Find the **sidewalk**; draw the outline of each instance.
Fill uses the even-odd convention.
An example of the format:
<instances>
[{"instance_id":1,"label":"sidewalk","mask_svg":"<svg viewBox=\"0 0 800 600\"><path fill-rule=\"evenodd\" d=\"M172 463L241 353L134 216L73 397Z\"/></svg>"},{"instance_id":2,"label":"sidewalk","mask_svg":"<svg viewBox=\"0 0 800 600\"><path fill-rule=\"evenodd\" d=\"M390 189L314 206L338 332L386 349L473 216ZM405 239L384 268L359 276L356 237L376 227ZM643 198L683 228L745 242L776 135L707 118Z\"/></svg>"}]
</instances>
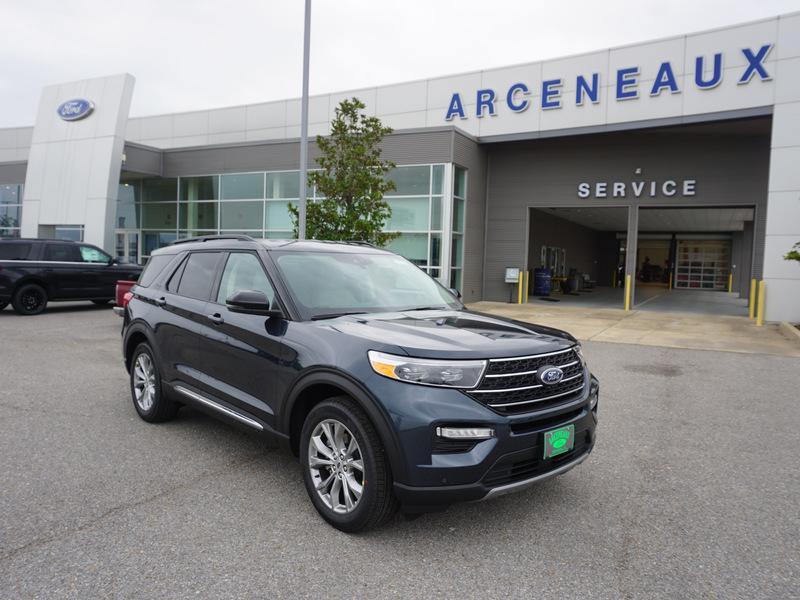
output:
<instances>
[{"instance_id":1,"label":"sidewalk","mask_svg":"<svg viewBox=\"0 0 800 600\"><path fill-rule=\"evenodd\" d=\"M716 316L634 310L626 312L620 309L599 309L532 304L522 305L486 301L469 304L468 309L563 329L582 340L600 341L707 350L765 354L800 357L800 343L782 334L778 324L766 324L760 328L746 317Z\"/></svg>"}]
</instances>

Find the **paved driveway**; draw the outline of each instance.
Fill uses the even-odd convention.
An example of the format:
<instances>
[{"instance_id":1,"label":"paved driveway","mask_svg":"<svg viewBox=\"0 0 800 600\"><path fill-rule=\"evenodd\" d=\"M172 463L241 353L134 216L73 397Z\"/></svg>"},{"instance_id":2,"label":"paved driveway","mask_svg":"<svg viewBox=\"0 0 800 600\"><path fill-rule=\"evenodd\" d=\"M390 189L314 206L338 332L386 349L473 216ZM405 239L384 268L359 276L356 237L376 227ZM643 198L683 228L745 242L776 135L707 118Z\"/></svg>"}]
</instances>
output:
<instances>
[{"instance_id":1,"label":"paved driveway","mask_svg":"<svg viewBox=\"0 0 800 600\"><path fill-rule=\"evenodd\" d=\"M563 476L523 493L407 521L400 518L381 530L351 537L324 525L308 502L295 459L255 437L187 409L172 423L155 426L140 421L130 403L118 349L120 321L108 309L56 307L40 317L20 318L6 310L0 313L0 516L0 597L83 598L112 597L374 597L789 598L800 590L800 510L798 379L800 362L798 358L674 349L626 344L587 342L586 354L602 384L599 441L588 462Z\"/></svg>"}]
</instances>

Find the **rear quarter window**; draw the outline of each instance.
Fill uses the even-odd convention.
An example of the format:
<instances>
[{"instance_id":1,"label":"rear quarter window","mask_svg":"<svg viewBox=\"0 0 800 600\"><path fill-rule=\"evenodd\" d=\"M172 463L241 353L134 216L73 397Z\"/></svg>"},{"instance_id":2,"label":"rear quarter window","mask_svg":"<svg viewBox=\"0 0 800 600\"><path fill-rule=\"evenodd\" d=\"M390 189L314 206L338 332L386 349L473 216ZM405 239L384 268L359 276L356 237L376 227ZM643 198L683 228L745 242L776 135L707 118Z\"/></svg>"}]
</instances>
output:
<instances>
[{"instance_id":1,"label":"rear quarter window","mask_svg":"<svg viewBox=\"0 0 800 600\"><path fill-rule=\"evenodd\" d=\"M29 257L31 252L32 244L29 244L17 242L5 242L7 243L0 242L0 260L27 260Z\"/></svg>"},{"instance_id":2,"label":"rear quarter window","mask_svg":"<svg viewBox=\"0 0 800 600\"><path fill-rule=\"evenodd\" d=\"M156 278L162 273L164 269L173 259L175 255L158 255L150 257L144 269L137 282L140 287L149 287Z\"/></svg>"}]
</instances>

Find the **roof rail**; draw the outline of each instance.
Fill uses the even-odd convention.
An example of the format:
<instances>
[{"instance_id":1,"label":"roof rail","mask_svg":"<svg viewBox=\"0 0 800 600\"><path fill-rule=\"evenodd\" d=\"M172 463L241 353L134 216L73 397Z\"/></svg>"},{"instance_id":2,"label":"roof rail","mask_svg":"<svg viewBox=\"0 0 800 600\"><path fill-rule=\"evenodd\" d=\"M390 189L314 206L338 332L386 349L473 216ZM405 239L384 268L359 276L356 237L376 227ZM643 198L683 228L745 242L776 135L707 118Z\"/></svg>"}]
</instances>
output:
<instances>
[{"instance_id":1,"label":"roof rail","mask_svg":"<svg viewBox=\"0 0 800 600\"><path fill-rule=\"evenodd\" d=\"M230 235L211 235L188 238L177 240L170 244L173 245L188 243L202 242L220 240L257 241L250 236L242 234L232 234Z\"/></svg>"},{"instance_id":2,"label":"roof rail","mask_svg":"<svg viewBox=\"0 0 800 600\"><path fill-rule=\"evenodd\" d=\"M349 244L366 246L376 248L378 247L374 244L370 242L361 240L342 240L344 241L336 242L334 240L334 243L342 243Z\"/></svg>"}]
</instances>

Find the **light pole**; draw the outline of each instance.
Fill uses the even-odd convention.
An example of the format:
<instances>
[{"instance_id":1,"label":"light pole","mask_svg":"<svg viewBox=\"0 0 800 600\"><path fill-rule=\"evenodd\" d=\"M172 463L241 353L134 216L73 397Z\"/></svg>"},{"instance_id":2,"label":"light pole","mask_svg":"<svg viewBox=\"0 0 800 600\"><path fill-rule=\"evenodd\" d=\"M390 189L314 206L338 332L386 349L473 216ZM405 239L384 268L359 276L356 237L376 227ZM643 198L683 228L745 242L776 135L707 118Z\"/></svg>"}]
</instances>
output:
<instances>
[{"instance_id":1,"label":"light pole","mask_svg":"<svg viewBox=\"0 0 800 600\"><path fill-rule=\"evenodd\" d=\"M301 109L300 165L298 239L306 239L306 214L307 192L308 146L308 110L309 76L310 30L311 0L305 0L304 41L303 74Z\"/></svg>"}]
</instances>

